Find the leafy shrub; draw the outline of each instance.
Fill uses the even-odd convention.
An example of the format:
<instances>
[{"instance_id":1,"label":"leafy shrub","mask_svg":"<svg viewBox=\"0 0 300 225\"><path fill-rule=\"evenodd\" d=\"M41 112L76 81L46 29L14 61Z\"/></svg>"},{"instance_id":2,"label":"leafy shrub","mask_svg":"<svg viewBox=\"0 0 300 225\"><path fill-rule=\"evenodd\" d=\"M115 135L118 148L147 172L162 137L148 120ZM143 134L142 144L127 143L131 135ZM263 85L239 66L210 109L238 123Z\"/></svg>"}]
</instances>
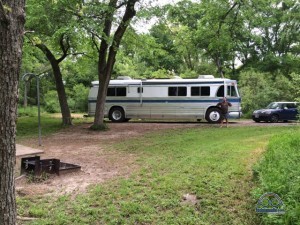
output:
<instances>
[{"instance_id":1,"label":"leafy shrub","mask_svg":"<svg viewBox=\"0 0 300 225\"><path fill-rule=\"evenodd\" d=\"M74 103L74 104L72 108L75 112L87 112L88 102L88 98L89 88L84 86L83 84L78 84L73 87L72 101L73 99ZM70 105L70 102L69 103ZM71 108L71 105L70 106Z\"/></svg>"},{"instance_id":2,"label":"leafy shrub","mask_svg":"<svg viewBox=\"0 0 300 225\"><path fill-rule=\"evenodd\" d=\"M300 102L300 96L299 98L300 94L300 74L292 73L291 76L293 80L294 86L294 90L293 90L295 93L297 97L296 96L295 101ZM300 104L298 107L298 111L300 112ZM298 116L298 120L300 120L300 116Z\"/></svg>"},{"instance_id":3,"label":"leafy shrub","mask_svg":"<svg viewBox=\"0 0 300 225\"><path fill-rule=\"evenodd\" d=\"M60 106L56 90L50 90L52 91L48 91L44 96L45 105L44 107L47 112L52 113L56 113L60 112Z\"/></svg>"},{"instance_id":4,"label":"leafy shrub","mask_svg":"<svg viewBox=\"0 0 300 225\"><path fill-rule=\"evenodd\" d=\"M267 192L272 192L278 194L282 200L285 206L285 215L263 215L262 219L265 224L300 224L300 160L300 131L297 127L296 132L291 132L272 138L262 159L254 168L255 171L258 176L259 186L254 192L256 201L263 194Z\"/></svg>"}]
</instances>

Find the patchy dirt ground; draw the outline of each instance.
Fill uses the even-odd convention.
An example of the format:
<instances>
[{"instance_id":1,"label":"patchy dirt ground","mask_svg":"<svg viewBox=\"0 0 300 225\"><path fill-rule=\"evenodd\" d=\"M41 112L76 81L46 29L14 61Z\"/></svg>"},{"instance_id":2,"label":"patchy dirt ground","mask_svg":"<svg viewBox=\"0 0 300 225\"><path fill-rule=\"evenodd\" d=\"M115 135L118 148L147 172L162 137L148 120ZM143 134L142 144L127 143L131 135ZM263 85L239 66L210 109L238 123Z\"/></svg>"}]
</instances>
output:
<instances>
[{"instance_id":1,"label":"patchy dirt ground","mask_svg":"<svg viewBox=\"0 0 300 225\"><path fill-rule=\"evenodd\" d=\"M88 123L67 128L58 133L42 138L42 147L37 146L37 139L22 140L19 144L44 150L44 154L40 155L42 159L51 158L57 158L64 162L81 165L81 171L76 173L70 173L58 176L54 175L42 182L38 183L28 183L26 177L22 177L16 181L16 190L19 195L43 195L48 194L52 195L71 194L75 195L86 190L89 185L103 182L120 176L125 177L129 176L137 167L135 161L137 157L136 155L123 152L119 152L112 149L104 148L112 143L121 142L130 138L144 135L144 134L161 130L198 127L219 127L219 125L211 125L207 123L191 122L131 122L127 123L109 123L110 130L105 132L95 132L88 129L91 124ZM295 123L280 123L276 124L266 123L255 123L249 120L244 121L231 122L229 126L287 126Z\"/></svg>"}]
</instances>

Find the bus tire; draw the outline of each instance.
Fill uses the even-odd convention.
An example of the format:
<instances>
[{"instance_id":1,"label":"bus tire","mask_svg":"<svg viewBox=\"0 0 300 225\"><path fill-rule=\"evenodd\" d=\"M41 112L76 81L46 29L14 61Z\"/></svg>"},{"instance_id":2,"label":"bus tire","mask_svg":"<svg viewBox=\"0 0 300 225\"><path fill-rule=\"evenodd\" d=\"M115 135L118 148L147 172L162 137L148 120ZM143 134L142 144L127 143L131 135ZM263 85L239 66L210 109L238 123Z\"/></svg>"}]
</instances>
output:
<instances>
[{"instance_id":1,"label":"bus tire","mask_svg":"<svg viewBox=\"0 0 300 225\"><path fill-rule=\"evenodd\" d=\"M222 114L220 109L218 108L211 108L207 110L205 118L209 123L220 123L222 119Z\"/></svg>"},{"instance_id":2,"label":"bus tire","mask_svg":"<svg viewBox=\"0 0 300 225\"><path fill-rule=\"evenodd\" d=\"M109 119L113 122L124 122L125 120L125 113L122 107L114 107L110 109L109 115Z\"/></svg>"}]
</instances>

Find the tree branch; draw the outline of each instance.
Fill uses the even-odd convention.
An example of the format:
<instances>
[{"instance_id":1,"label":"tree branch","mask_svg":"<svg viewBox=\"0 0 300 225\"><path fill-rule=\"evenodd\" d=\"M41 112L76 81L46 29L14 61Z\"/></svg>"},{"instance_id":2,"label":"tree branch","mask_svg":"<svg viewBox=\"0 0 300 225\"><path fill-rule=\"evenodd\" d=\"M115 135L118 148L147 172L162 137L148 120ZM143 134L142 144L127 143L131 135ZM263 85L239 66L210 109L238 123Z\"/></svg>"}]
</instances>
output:
<instances>
[{"instance_id":1,"label":"tree branch","mask_svg":"<svg viewBox=\"0 0 300 225\"><path fill-rule=\"evenodd\" d=\"M229 14L236 6L237 5L240 3L236 2L235 2L229 10L223 15L219 24L217 32L218 36L219 36L221 28L226 18Z\"/></svg>"},{"instance_id":2,"label":"tree branch","mask_svg":"<svg viewBox=\"0 0 300 225\"><path fill-rule=\"evenodd\" d=\"M57 60L58 62L59 63L65 59L68 55L68 52L70 48L70 45L68 35L67 37L66 34L62 34L60 40L60 47L63 53L63 55ZM65 39L65 35L66 37Z\"/></svg>"},{"instance_id":3,"label":"tree branch","mask_svg":"<svg viewBox=\"0 0 300 225\"><path fill-rule=\"evenodd\" d=\"M110 48L109 52L107 69L106 74L110 74L114 64L116 55L121 41L124 34L126 30L129 25L129 23L131 20L136 14L136 12L134 8L136 2L138 2L138 0L128 0L125 12L121 22L118 27L114 35L113 42Z\"/></svg>"},{"instance_id":4,"label":"tree branch","mask_svg":"<svg viewBox=\"0 0 300 225\"><path fill-rule=\"evenodd\" d=\"M111 9L112 10L108 13L104 23L103 33L105 37L103 38L102 39L99 51L98 52L99 58L98 62L99 80L103 79L105 76L105 72L107 64L106 60L107 56L107 50L109 45L107 40L104 38L109 38L110 36L111 29L112 25L114 12L116 11L117 0L110 0L109 5L109 6Z\"/></svg>"}]
</instances>

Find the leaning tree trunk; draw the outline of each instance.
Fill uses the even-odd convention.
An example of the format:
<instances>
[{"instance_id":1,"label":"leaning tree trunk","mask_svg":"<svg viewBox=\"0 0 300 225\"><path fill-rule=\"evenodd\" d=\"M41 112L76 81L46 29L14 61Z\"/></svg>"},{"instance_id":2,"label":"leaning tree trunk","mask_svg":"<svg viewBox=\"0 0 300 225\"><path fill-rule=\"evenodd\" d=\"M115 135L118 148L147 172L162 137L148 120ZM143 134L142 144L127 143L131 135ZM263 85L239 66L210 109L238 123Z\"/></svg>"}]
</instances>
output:
<instances>
[{"instance_id":1,"label":"leaning tree trunk","mask_svg":"<svg viewBox=\"0 0 300 225\"><path fill-rule=\"evenodd\" d=\"M135 4L138 0L129 0L127 3L125 12L123 17L114 35L112 43L113 43L109 50L109 54L106 62L100 61L106 58L106 52L101 55L101 47L99 53L99 65L98 69L99 73L99 87L97 100L96 105L95 117L94 122L92 126L96 129L105 127L104 122L104 111L105 105L106 93L109 83L115 62L115 60L118 50L120 44L123 36L132 18L135 16L136 12L134 8ZM107 45L106 48L107 50Z\"/></svg>"},{"instance_id":2,"label":"leaning tree trunk","mask_svg":"<svg viewBox=\"0 0 300 225\"><path fill-rule=\"evenodd\" d=\"M15 142L16 130L17 108L18 84L20 69L22 53L23 40L25 17L24 8L25 4L25 0L1 0L0 3L0 88L0 169L0 225L11 225L16 224L16 208L15 191L14 172L16 149Z\"/></svg>"},{"instance_id":3,"label":"leaning tree trunk","mask_svg":"<svg viewBox=\"0 0 300 225\"><path fill-rule=\"evenodd\" d=\"M49 49L48 49L46 45L42 44L37 44L36 46L45 54L51 65L53 72L55 80L56 88L59 100L62 117L62 124L66 126L68 125L72 125L71 113L68 105L67 98L67 97L64 86L62 76L59 65L59 59L58 61Z\"/></svg>"},{"instance_id":4,"label":"leaning tree trunk","mask_svg":"<svg viewBox=\"0 0 300 225\"><path fill-rule=\"evenodd\" d=\"M61 73L60 69L58 64L57 63L54 65L52 65L53 70L55 79L56 87L58 95L61 110L62 118L62 124L65 125L72 125L72 122L71 115L67 101L67 98L65 90Z\"/></svg>"}]
</instances>

